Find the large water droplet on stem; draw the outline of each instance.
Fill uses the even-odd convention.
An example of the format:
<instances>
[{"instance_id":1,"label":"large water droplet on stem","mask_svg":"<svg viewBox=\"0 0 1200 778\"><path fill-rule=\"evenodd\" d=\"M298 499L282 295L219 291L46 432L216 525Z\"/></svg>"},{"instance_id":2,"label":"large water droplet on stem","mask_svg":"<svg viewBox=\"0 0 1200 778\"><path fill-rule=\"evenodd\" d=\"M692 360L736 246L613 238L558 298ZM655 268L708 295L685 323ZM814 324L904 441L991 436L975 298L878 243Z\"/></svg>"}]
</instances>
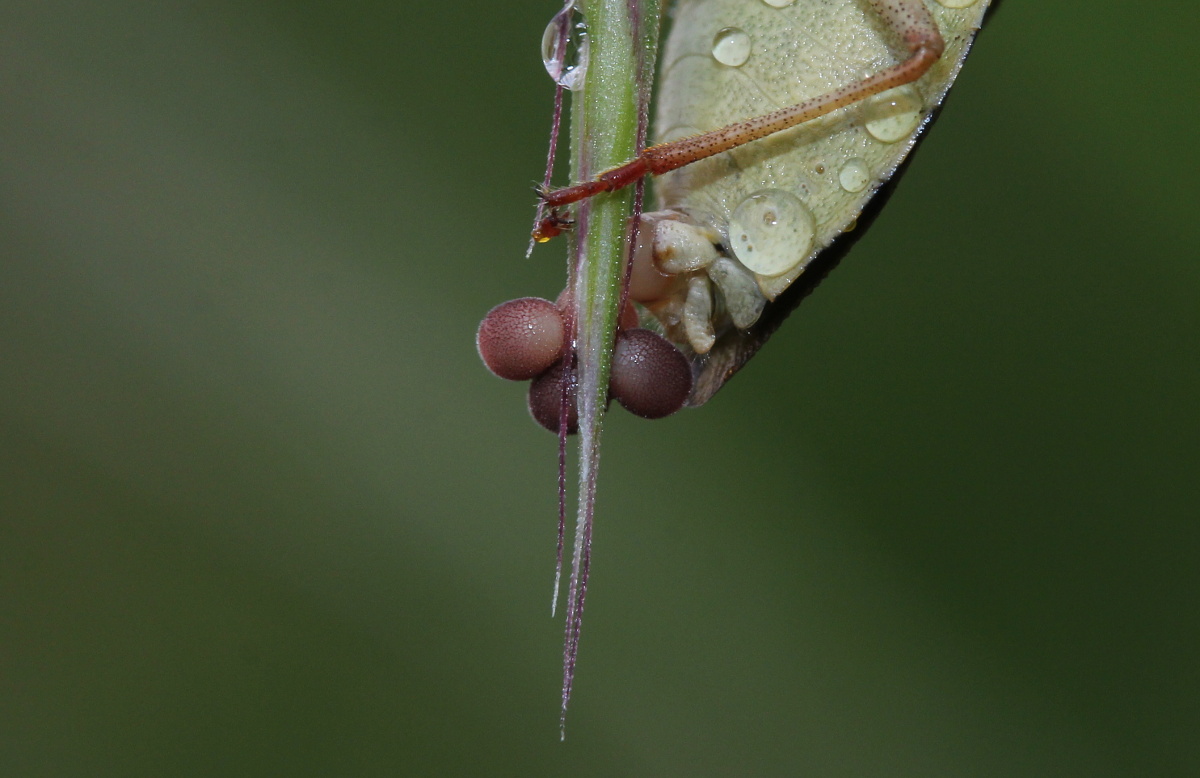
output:
<instances>
[{"instance_id":1,"label":"large water droplet on stem","mask_svg":"<svg viewBox=\"0 0 1200 778\"><path fill-rule=\"evenodd\" d=\"M542 60L549 75L557 83L575 92L582 88L587 69L589 44L585 24L581 21L576 21L577 14L574 3L570 3L552 19L545 29L542 41Z\"/></svg>"}]
</instances>

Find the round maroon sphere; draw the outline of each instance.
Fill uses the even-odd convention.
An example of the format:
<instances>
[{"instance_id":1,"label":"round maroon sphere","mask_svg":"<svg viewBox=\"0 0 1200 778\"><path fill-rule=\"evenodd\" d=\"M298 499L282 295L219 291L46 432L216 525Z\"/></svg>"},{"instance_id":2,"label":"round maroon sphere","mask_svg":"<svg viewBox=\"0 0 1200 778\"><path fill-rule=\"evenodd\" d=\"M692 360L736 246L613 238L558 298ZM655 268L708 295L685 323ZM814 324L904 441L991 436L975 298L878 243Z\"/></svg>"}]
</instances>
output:
<instances>
[{"instance_id":1,"label":"round maroon sphere","mask_svg":"<svg viewBox=\"0 0 1200 778\"><path fill-rule=\"evenodd\" d=\"M559 429L564 377L565 371L563 362L560 361L531 382L528 397L529 410L535 421L548 430L557 433ZM576 404L576 377L573 369L568 375L567 399L568 405L567 434L576 434L578 426L578 418Z\"/></svg>"},{"instance_id":2,"label":"round maroon sphere","mask_svg":"<svg viewBox=\"0 0 1200 778\"><path fill-rule=\"evenodd\" d=\"M486 366L497 376L511 380L526 380L545 372L562 354L565 341L565 330L562 315L554 304L541 298L527 297L506 302L493 308L483 319L477 333L477 348Z\"/></svg>"},{"instance_id":3,"label":"round maroon sphere","mask_svg":"<svg viewBox=\"0 0 1200 778\"><path fill-rule=\"evenodd\" d=\"M610 390L613 397L631 413L649 419L663 418L679 410L687 400L692 388L692 375L690 363L679 350L662 336L641 328L622 331L617 338L614 350Z\"/></svg>"}]
</instances>

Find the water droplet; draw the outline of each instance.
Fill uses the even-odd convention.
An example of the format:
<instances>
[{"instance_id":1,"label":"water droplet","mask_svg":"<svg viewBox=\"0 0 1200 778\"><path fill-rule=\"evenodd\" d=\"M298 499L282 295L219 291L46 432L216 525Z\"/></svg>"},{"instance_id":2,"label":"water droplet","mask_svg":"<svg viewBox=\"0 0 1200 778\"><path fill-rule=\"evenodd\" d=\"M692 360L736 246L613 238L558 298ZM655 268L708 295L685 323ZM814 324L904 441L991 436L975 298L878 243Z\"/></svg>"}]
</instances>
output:
<instances>
[{"instance_id":1,"label":"water droplet","mask_svg":"<svg viewBox=\"0 0 1200 778\"><path fill-rule=\"evenodd\" d=\"M728 228L731 247L738 260L751 271L766 276L781 275L805 260L812 245L815 229L815 220L809 209L795 194L782 190L773 189L760 191L749 196L738 205L729 222Z\"/></svg>"},{"instance_id":2,"label":"water droplet","mask_svg":"<svg viewBox=\"0 0 1200 778\"><path fill-rule=\"evenodd\" d=\"M571 18L575 13L574 2L555 15L545 29L542 41L542 59L547 72L554 81L568 89L575 91L582 88L587 68L589 44L585 26L582 22L574 23ZM565 47L561 47L562 56L560 57L560 38L565 23L568 36Z\"/></svg>"},{"instance_id":3,"label":"water droplet","mask_svg":"<svg viewBox=\"0 0 1200 778\"><path fill-rule=\"evenodd\" d=\"M838 180L843 189L852 193L862 192L870 182L871 178L870 170L863 159L855 157L843 164L838 173Z\"/></svg>"},{"instance_id":4,"label":"water droplet","mask_svg":"<svg viewBox=\"0 0 1200 778\"><path fill-rule=\"evenodd\" d=\"M909 136L920 124L922 103L919 96L911 86L905 86L884 92L865 107L866 129L870 135L885 143L894 143Z\"/></svg>"},{"instance_id":5,"label":"water droplet","mask_svg":"<svg viewBox=\"0 0 1200 778\"><path fill-rule=\"evenodd\" d=\"M956 9L966 8L972 5L974 5L977 0L937 0L939 4L947 8Z\"/></svg>"},{"instance_id":6,"label":"water droplet","mask_svg":"<svg viewBox=\"0 0 1200 778\"><path fill-rule=\"evenodd\" d=\"M763 0L768 5L777 8L781 8L786 7L794 3L796 0Z\"/></svg>"},{"instance_id":7,"label":"water droplet","mask_svg":"<svg viewBox=\"0 0 1200 778\"><path fill-rule=\"evenodd\" d=\"M751 37L741 29L728 27L719 31L714 37L712 48L712 55L718 62L731 67L737 67L743 65L748 59L751 53Z\"/></svg>"}]
</instances>

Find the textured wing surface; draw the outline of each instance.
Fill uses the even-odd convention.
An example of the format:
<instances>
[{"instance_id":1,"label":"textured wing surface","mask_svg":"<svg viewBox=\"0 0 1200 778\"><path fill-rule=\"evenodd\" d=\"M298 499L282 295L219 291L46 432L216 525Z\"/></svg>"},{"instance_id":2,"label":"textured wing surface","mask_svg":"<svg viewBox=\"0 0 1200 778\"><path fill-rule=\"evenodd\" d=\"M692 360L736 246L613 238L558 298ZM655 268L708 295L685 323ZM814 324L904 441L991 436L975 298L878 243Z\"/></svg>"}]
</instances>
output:
<instances>
[{"instance_id":1,"label":"textured wing surface","mask_svg":"<svg viewBox=\"0 0 1200 778\"><path fill-rule=\"evenodd\" d=\"M742 207L751 198L791 205L770 213L805 221L794 233L794 262L782 272L755 275L763 294L772 301L796 280L816 255L855 223L871 196L895 172L954 80L989 3L981 0L966 8L954 9L926 0L947 45L943 57L915 84L889 91L800 126L660 176L655 183L660 208L685 208L709 214L725 238L737 247L746 214L762 212ZM708 131L812 98L861 79L902 60L907 52L864 0L799 0L780 8L764 0L677 0L673 7L672 26L664 51L655 129L658 143ZM748 358L734 338L726 337L703 360L725 376Z\"/></svg>"}]
</instances>

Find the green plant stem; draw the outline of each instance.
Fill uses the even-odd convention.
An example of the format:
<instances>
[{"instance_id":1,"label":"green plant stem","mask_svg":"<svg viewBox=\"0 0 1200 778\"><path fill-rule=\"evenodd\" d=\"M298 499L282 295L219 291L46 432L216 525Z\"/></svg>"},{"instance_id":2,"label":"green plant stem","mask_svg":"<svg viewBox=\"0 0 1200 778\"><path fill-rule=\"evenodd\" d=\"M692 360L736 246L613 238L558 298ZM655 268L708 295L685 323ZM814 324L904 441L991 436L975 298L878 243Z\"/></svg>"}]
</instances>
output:
<instances>
[{"instance_id":1,"label":"green plant stem","mask_svg":"<svg viewBox=\"0 0 1200 778\"><path fill-rule=\"evenodd\" d=\"M635 198L633 187L582 201L576 209L573 252L580 458L580 486L566 622L562 716L563 726L572 688L589 567L600 439L607 399L612 352L629 249L630 219ZM583 92L574 94L571 110L572 178L578 182L633 158L645 142L645 122L658 38L659 0L581 0L579 7L584 16L591 45Z\"/></svg>"}]
</instances>

